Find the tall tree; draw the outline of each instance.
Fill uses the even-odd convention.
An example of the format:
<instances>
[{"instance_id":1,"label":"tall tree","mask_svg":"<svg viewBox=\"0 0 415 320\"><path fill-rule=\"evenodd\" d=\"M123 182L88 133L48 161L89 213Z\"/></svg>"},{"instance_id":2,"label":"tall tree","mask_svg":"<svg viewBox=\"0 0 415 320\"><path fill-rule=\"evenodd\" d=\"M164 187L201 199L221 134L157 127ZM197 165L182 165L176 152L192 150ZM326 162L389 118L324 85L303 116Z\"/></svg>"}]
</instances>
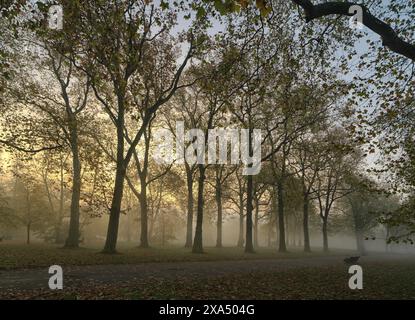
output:
<instances>
[{"instance_id":1,"label":"tall tree","mask_svg":"<svg viewBox=\"0 0 415 320\"><path fill-rule=\"evenodd\" d=\"M115 127L117 135L116 170L106 243L103 252L114 253L116 248L121 205L127 168L137 146L158 109L173 97L176 91L186 85L179 82L186 66L195 53L196 34L192 29L187 33L189 48L181 62L177 63L174 45L184 40L183 34L179 41L168 36L175 24L175 16L172 8L158 8L147 1L86 1L79 3L65 1L65 24L62 39L71 39L74 46L63 48L71 60L90 77L92 87L96 97L110 118ZM139 107L143 115L135 129L126 128L126 117L130 108L138 108L132 102L133 98L139 101ZM125 141L127 131L131 141L126 148ZM164 43L162 51L155 49Z\"/></svg>"}]
</instances>

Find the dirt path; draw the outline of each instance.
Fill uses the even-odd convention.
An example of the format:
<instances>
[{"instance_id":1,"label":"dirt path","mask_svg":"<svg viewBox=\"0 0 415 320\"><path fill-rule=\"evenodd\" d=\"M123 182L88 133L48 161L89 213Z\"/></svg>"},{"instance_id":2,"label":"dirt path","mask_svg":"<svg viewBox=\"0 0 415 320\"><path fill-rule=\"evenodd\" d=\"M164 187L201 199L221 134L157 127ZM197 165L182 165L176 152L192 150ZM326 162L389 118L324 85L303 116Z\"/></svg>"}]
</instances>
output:
<instances>
[{"instance_id":1,"label":"dirt path","mask_svg":"<svg viewBox=\"0 0 415 320\"><path fill-rule=\"evenodd\" d=\"M197 278L223 276L230 274L241 274L248 273L281 271L296 268L343 265L343 257L337 256L328 256L326 257L319 257L284 259L249 260L237 261L182 262L158 263L144 263L132 265L105 265L83 266L73 266L63 267L63 271L64 287L81 286L79 285L94 283L101 284L124 283L134 280L135 282L144 279L154 278L172 280L185 277L190 278ZM29 269L6 271L0 271L0 289L37 289L48 288L48 280L50 276L47 268L38 268L34 269ZM382 260L401 260L403 257L395 256L386 257L384 256L369 256L361 258L360 263L375 262Z\"/></svg>"}]
</instances>

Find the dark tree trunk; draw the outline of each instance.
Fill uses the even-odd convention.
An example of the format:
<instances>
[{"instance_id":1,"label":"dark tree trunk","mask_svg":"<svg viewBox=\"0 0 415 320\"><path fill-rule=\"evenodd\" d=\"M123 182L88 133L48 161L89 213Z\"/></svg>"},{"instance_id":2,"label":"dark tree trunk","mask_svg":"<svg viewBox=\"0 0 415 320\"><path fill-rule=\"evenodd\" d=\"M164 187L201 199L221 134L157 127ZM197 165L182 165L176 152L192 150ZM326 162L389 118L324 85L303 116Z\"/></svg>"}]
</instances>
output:
<instances>
[{"instance_id":1,"label":"dark tree trunk","mask_svg":"<svg viewBox=\"0 0 415 320\"><path fill-rule=\"evenodd\" d=\"M239 235L237 245L237 247L243 247L244 245L244 241L243 230L244 220L243 213L240 213L239 216Z\"/></svg>"},{"instance_id":2,"label":"dark tree trunk","mask_svg":"<svg viewBox=\"0 0 415 320\"><path fill-rule=\"evenodd\" d=\"M204 199L204 192L205 172L206 168L203 164L199 164L198 167L199 169L198 188L197 210L196 225L194 241L192 249L192 253L203 253L203 221Z\"/></svg>"},{"instance_id":3,"label":"dark tree trunk","mask_svg":"<svg viewBox=\"0 0 415 320\"><path fill-rule=\"evenodd\" d=\"M323 220L322 232L323 234L323 250L324 252L328 252L329 251L328 242L328 227L327 220L325 217Z\"/></svg>"},{"instance_id":4,"label":"dark tree trunk","mask_svg":"<svg viewBox=\"0 0 415 320\"><path fill-rule=\"evenodd\" d=\"M252 216L253 208L252 204L253 200L253 179L252 175L248 175L247 180L247 204L246 225L246 237L245 252L248 253L254 253L253 242L253 236L252 232L253 228L252 223Z\"/></svg>"},{"instance_id":5,"label":"dark tree trunk","mask_svg":"<svg viewBox=\"0 0 415 320\"><path fill-rule=\"evenodd\" d=\"M278 201L278 215L279 235L279 247L278 251L281 252L287 252L287 250L285 238L285 233L284 212L284 195L283 184L280 180L277 185Z\"/></svg>"},{"instance_id":6,"label":"dark tree trunk","mask_svg":"<svg viewBox=\"0 0 415 320\"><path fill-rule=\"evenodd\" d=\"M192 247L193 225L193 214L194 208L193 187L193 174L188 164L186 163L187 188L187 221L186 240L185 247L188 248Z\"/></svg>"},{"instance_id":7,"label":"dark tree trunk","mask_svg":"<svg viewBox=\"0 0 415 320\"><path fill-rule=\"evenodd\" d=\"M271 241L272 234L273 228L273 222L272 215L273 217L272 212L273 212L272 209L269 213L269 219L268 232L267 243L268 247L270 247L272 246Z\"/></svg>"},{"instance_id":8,"label":"dark tree trunk","mask_svg":"<svg viewBox=\"0 0 415 320\"><path fill-rule=\"evenodd\" d=\"M269 218L268 239L268 247L272 247L272 235L274 230L274 226L276 227L275 230L276 234L276 239L278 239L278 231L279 227L277 216L278 216L277 209L278 208L277 201L277 195L276 188L274 185L273 190L273 191L271 195L271 209L269 214Z\"/></svg>"},{"instance_id":9,"label":"dark tree trunk","mask_svg":"<svg viewBox=\"0 0 415 320\"><path fill-rule=\"evenodd\" d=\"M385 252L389 252L390 251L390 247L388 241L390 234L390 229L387 225L386 227L385 243Z\"/></svg>"},{"instance_id":10,"label":"dark tree trunk","mask_svg":"<svg viewBox=\"0 0 415 320\"><path fill-rule=\"evenodd\" d=\"M244 219L244 208L243 193L241 188L240 186L239 201L239 235L237 245L237 247L243 247L244 245L244 237L243 233Z\"/></svg>"},{"instance_id":11,"label":"dark tree trunk","mask_svg":"<svg viewBox=\"0 0 415 320\"><path fill-rule=\"evenodd\" d=\"M131 218L131 212L130 209L127 213L127 228L126 226L127 240L129 244L131 241L131 224L132 222L130 216Z\"/></svg>"},{"instance_id":12,"label":"dark tree trunk","mask_svg":"<svg viewBox=\"0 0 415 320\"><path fill-rule=\"evenodd\" d=\"M217 214L217 232L216 247L221 249L222 245L222 222L223 218L222 205L222 188L221 184L220 179L216 179L216 194Z\"/></svg>"},{"instance_id":13,"label":"dark tree trunk","mask_svg":"<svg viewBox=\"0 0 415 320\"><path fill-rule=\"evenodd\" d=\"M162 246L164 247L166 244L166 232L165 225L164 212L162 212L162 220L161 218L162 222Z\"/></svg>"},{"instance_id":14,"label":"dark tree trunk","mask_svg":"<svg viewBox=\"0 0 415 320\"><path fill-rule=\"evenodd\" d=\"M307 252L311 252L310 242L309 233L309 204L308 193L304 193L303 204L303 224L304 244L304 251Z\"/></svg>"},{"instance_id":15,"label":"dark tree trunk","mask_svg":"<svg viewBox=\"0 0 415 320\"><path fill-rule=\"evenodd\" d=\"M79 156L78 135L77 130L76 119L72 118L71 121L71 146L73 161L73 170L72 193L70 215L69 231L68 236L65 243L65 247L72 248L77 248L79 245L79 228L80 206L81 177L81 164Z\"/></svg>"},{"instance_id":16,"label":"dark tree trunk","mask_svg":"<svg viewBox=\"0 0 415 320\"><path fill-rule=\"evenodd\" d=\"M283 218L286 218L284 219L285 225L285 242L288 247L289 245L289 233L290 233L288 221L289 220L289 216Z\"/></svg>"},{"instance_id":17,"label":"dark tree trunk","mask_svg":"<svg viewBox=\"0 0 415 320\"><path fill-rule=\"evenodd\" d=\"M126 170L123 162L117 164L117 168L113 195L107 232L107 236L103 253L116 253L116 247L118 234L119 220L120 215L121 205L123 194L123 189Z\"/></svg>"},{"instance_id":18,"label":"dark tree trunk","mask_svg":"<svg viewBox=\"0 0 415 320\"><path fill-rule=\"evenodd\" d=\"M295 215L293 215L292 224L292 234L293 232L292 239L294 247L298 246L297 245L297 223Z\"/></svg>"},{"instance_id":19,"label":"dark tree trunk","mask_svg":"<svg viewBox=\"0 0 415 320\"><path fill-rule=\"evenodd\" d=\"M65 239L63 238L62 231L62 226L64 207L64 186L63 161L61 157L60 170L60 191L59 208L58 215L56 220L55 231L55 242L56 244L60 244L64 243Z\"/></svg>"},{"instance_id":20,"label":"dark tree trunk","mask_svg":"<svg viewBox=\"0 0 415 320\"><path fill-rule=\"evenodd\" d=\"M140 247L143 248L147 248L149 247L148 234L148 214L147 195L146 190L145 181L141 181L142 191L141 189L140 196L140 225L141 229L140 238Z\"/></svg>"},{"instance_id":21,"label":"dark tree trunk","mask_svg":"<svg viewBox=\"0 0 415 320\"><path fill-rule=\"evenodd\" d=\"M128 165L132 154L130 154L128 159L124 158L125 144L124 135L125 113L125 92L118 92L117 98L118 108L118 116L116 125L117 133L117 144L116 167L115 183L114 184L113 194L107 231L106 242L102 253L107 253L112 254L116 253L116 248L118 236L119 222L122 201L124 188L124 182ZM147 125L148 123L148 118L144 117L142 126ZM118 89L122 91L122 87Z\"/></svg>"},{"instance_id":22,"label":"dark tree trunk","mask_svg":"<svg viewBox=\"0 0 415 320\"><path fill-rule=\"evenodd\" d=\"M31 222L27 223L26 228L26 242L29 246L30 242L30 235L31 227L31 223L29 223Z\"/></svg>"},{"instance_id":23,"label":"dark tree trunk","mask_svg":"<svg viewBox=\"0 0 415 320\"><path fill-rule=\"evenodd\" d=\"M139 194L140 210L140 243L139 248L149 248L149 238L148 215L148 204L147 191L148 183L147 185L148 168L148 164L150 145L151 132L149 128L144 134L145 150L143 163L141 171L139 165L138 165L140 161L136 151L132 152L137 166L137 170L140 182L141 189ZM153 224L152 222L151 227L152 229ZM151 229L150 234L151 236L152 231Z\"/></svg>"},{"instance_id":24,"label":"dark tree trunk","mask_svg":"<svg viewBox=\"0 0 415 320\"><path fill-rule=\"evenodd\" d=\"M254 235L254 247L257 248L259 247L258 235L259 229L259 200L257 197L255 200L255 212Z\"/></svg>"}]
</instances>

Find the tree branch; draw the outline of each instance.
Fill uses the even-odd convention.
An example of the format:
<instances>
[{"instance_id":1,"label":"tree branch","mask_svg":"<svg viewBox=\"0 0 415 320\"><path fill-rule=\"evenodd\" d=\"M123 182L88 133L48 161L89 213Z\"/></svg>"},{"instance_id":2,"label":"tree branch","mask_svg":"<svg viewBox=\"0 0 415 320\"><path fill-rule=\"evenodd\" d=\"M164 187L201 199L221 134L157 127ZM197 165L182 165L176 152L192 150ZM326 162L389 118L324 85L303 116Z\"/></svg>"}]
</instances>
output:
<instances>
[{"instance_id":1,"label":"tree branch","mask_svg":"<svg viewBox=\"0 0 415 320\"><path fill-rule=\"evenodd\" d=\"M366 7L360 4L351 2L342 2L338 1L332 2L328 2L315 5L309 0L291 0L303 9L305 13L306 22L309 22L315 19L334 14L346 16L351 16L355 15L348 12L351 6L356 5L361 6L363 13L363 19L362 23L371 30L376 33L381 37L383 45L391 50L412 60L415 61L415 45L408 42L399 37L390 25L372 15Z\"/></svg>"}]
</instances>

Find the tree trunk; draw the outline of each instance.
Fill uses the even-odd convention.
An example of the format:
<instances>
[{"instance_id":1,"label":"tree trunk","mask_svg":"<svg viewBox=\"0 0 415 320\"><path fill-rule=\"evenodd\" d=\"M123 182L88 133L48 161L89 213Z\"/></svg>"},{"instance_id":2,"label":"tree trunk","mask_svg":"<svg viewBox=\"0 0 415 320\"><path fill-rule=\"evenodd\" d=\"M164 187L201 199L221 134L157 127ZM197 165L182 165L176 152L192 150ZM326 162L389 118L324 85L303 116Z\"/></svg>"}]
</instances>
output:
<instances>
[{"instance_id":1,"label":"tree trunk","mask_svg":"<svg viewBox=\"0 0 415 320\"><path fill-rule=\"evenodd\" d=\"M285 233L284 212L284 193L282 180L277 183L278 203L278 215L279 235L279 247L278 251L281 252L287 252L287 249L285 239Z\"/></svg>"},{"instance_id":2,"label":"tree trunk","mask_svg":"<svg viewBox=\"0 0 415 320\"><path fill-rule=\"evenodd\" d=\"M293 215L292 225L293 231L293 244L295 248L297 245L297 224L296 217L297 216Z\"/></svg>"},{"instance_id":3,"label":"tree trunk","mask_svg":"<svg viewBox=\"0 0 415 320\"><path fill-rule=\"evenodd\" d=\"M259 229L259 225L258 227L259 221L259 200L256 196L255 201L255 212L254 235L254 247L257 248L259 247L258 235Z\"/></svg>"},{"instance_id":4,"label":"tree trunk","mask_svg":"<svg viewBox=\"0 0 415 320\"><path fill-rule=\"evenodd\" d=\"M28 224L27 222L26 229L26 242L29 246L30 242L30 234L31 226L31 222L29 222Z\"/></svg>"},{"instance_id":5,"label":"tree trunk","mask_svg":"<svg viewBox=\"0 0 415 320\"><path fill-rule=\"evenodd\" d=\"M217 232L216 247L221 249L222 245L222 222L223 218L222 205L222 187L220 181L220 179L216 179L216 194L217 214Z\"/></svg>"},{"instance_id":6,"label":"tree trunk","mask_svg":"<svg viewBox=\"0 0 415 320\"><path fill-rule=\"evenodd\" d=\"M147 195L145 182L141 181L140 204L140 225L141 229L140 238L140 248L147 248L149 247L148 236L148 214Z\"/></svg>"},{"instance_id":7,"label":"tree trunk","mask_svg":"<svg viewBox=\"0 0 415 320\"><path fill-rule=\"evenodd\" d=\"M163 248L166 244L166 236L165 223L164 212L162 212L162 220L161 218L162 222L162 246Z\"/></svg>"},{"instance_id":8,"label":"tree trunk","mask_svg":"<svg viewBox=\"0 0 415 320\"><path fill-rule=\"evenodd\" d=\"M188 164L186 163L187 188L187 221L186 240L185 247L188 248L192 247L193 224L194 199L193 196L193 175Z\"/></svg>"},{"instance_id":9,"label":"tree trunk","mask_svg":"<svg viewBox=\"0 0 415 320\"><path fill-rule=\"evenodd\" d=\"M196 224L195 234L193 246L192 251L194 253L203 253L203 220L204 198L204 189L205 173L206 167L202 164L197 165L199 169L198 190L198 196Z\"/></svg>"},{"instance_id":10,"label":"tree trunk","mask_svg":"<svg viewBox=\"0 0 415 320\"><path fill-rule=\"evenodd\" d=\"M285 242L288 247L290 245L289 240L289 233L290 235L289 225L288 220L289 222L289 216L286 216L284 220L285 224Z\"/></svg>"},{"instance_id":11,"label":"tree trunk","mask_svg":"<svg viewBox=\"0 0 415 320\"><path fill-rule=\"evenodd\" d=\"M116 248L118 233L119 221L121 205L123 194L123 189L126 170L122 161L121 163L117 163L117 167L113 197L110 211L110 215L109 220L105 245L103 252L106 253L116 253Z\"/></svg>"},{"instance_id":12,"label":"tree trunk","mask_svg":"<svg viewBox=\"0 0 415 320\"><path fill-rule=\"evenodd\" d=\"M61 235L63 217L64 209L64 191L63 170L63 162L61 158L60 178L60 193L59 210L55 228L55 243L60 244L64 242L64 240L62 234Z\"/></svg>"},{"instance_id":13,"label":"tree trunk","mask_svg":"<svg viewBox=\"0 0 415 320\"><path fill-rule=\"evenodd\" d=\"M239 198L239 235L237 245L237 247L243 247L244 243L243 227L244 225L244 208L243 193L241 188L240 187Z\"/></svg>"},{"instance_id":14,"label":"tree trunk","mask_svg":"<svg viewBox=\"0 0 415 320\"><path fill-rule=\"evenodd\" d=\"M310 242L309 231L309 204L308 193L304 193L303 202L303 224L304 244L304 251L307 252L311 252Z\"/></svg>"},{"instance_id":15,"label":"tree trunk","mask_svg":"<svg viewBox=\"0 0 415 320\"><path fill-rule=\"evenodd\" d=\"M68 237L65 243L65 247L70 248L77 248L79 245L79 227L80 205L81 174L81 164L79 156L78 135L77 130L76 119L71 118L71 123L71 148L73 160L73 170L72 193L70 213L70 220Z\"/></svg>"},{"instance_id":16,"label":"tree trunk","mask_svg":"<svg viewBox=\"0 0 415 320\"><path fill-rule=\"evenodd\" d=\"M243 247L244 243L243 229L244 221L243 213L240 213L239 216L239 235L237 245L237 247Z\"/></svg>"},{"instance_id":17,"label":"tree trunk","mask_svg":"<svg viewBox=\"0 0 415 320\"><path fill-rule=\"evenodd\" d=\"M387 225L386 228L385 243L385 252L389 252L390 250L389 251L390 247L388 241L390 233L390 229Z\"/></svg>"},{"instance_id":18,"label":"tree trunk","mask_svg":"<svg viewBox=\"0 0 415 320\"><path fill-rule=\"evenodd\" d=\"M327 219L323 219L323 224L322 228L323 236L323 250L324 252L328 252L329 251L328 242L328 230Z\"/></svg>"},{"instance_id":19,"label":"tree trunk","mask_svg":"<svg viewBox=\"0 0 415 320\"><path fill-rule=\"evenodd\" d=\"M131 217L131 210L128 210L127 215L127 226L126 230L127 236L127 242L130 243L131 241L131 222L132 224Z\"/></svg>"},{"instance_id":20,"label":"tree trunk","mask_svg":"<svg viewBox=\"0 0 415 320\"><path fill-rule=\"evenodd\" d=\"M245 252L248 253L254 253L253 242L253 236L252 232L253 228L252 223L252 216L253 208L252 204L253 200L253 179L252 175L248 175L247 180L247 203L246 224L246 237Z\"/></svg>"},{"instance_id":21,"label":"tree trunk","mask_svg":"<svg viewBox=\"0 0 415 320\"><path fill-rule=\"evenodd\" d=\"M274 225L274 221L275 222L276 240L278 237L278 229L277 208L277 193L274 185L273 190L273 191L271 195L271 209L269 214L269 218L268 239L268 247L272 247L272 237Z\"/></svg>"},{"instance_id":22,"label":"tree trunk","mask_svg":"<svg viewBox=\"0 0 415 320\"><path fill-rule=\"evenodd\" d=\"M117 137L116 173L112 201L110 209L110 214L107 231L107 235L103 253L107 253L112 254L116 253L116 248L118 236L119 222L122 201L124 188L124 182L127 168L132 154L124 158L125 144L124 135L125 113L125 92L118 92L117 96L118 112L118 116L116 125ZM144 117L142 126L147 125L148 123L148 118ZM123 91L123 88L119 88L120 91Z\"/></svg>"}]
</instances>

